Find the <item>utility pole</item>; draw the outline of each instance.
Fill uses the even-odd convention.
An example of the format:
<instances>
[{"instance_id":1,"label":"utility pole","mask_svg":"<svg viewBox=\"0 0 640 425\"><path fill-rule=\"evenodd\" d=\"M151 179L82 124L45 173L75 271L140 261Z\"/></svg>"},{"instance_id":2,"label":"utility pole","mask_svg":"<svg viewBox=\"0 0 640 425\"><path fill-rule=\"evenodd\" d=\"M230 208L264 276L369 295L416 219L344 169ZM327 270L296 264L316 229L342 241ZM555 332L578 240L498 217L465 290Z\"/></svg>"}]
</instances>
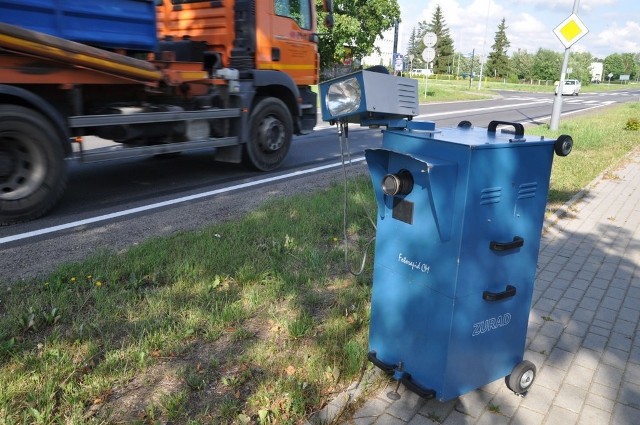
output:
<instances>
[{"instance_id":1,"label":"utility pole","mask_svg":"<svg viewBox=\"0 0 640 425\"><path fill-rule=\"evenodd\" d=\"M560 117L562 108L562 94L565 81L566 70L567 70L570 53L570 46L565 48L565 49L558 88L558 92L554 100L551 119L550 122L550 130L557 130L559 126ZM574 0L573 10L572 13L576 15L578 10L579 4L579 0Z\"/></svg>"}]
</instances>

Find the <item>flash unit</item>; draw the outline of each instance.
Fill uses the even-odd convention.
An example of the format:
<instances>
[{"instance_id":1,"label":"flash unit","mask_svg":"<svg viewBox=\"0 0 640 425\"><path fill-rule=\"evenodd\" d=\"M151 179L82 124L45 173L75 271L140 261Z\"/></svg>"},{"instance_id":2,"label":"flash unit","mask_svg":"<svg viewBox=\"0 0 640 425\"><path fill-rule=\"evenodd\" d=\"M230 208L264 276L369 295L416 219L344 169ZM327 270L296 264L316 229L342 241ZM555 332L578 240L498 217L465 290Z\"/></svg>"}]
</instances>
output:
<instances>
[{"instance_id":1,"label":"flash unit","mask_svg":"<svg viewBox=\"0 0 640 425\"><path fill-rule=\"evenodd\" d=\"M419 111L417 80L366 70L361 70L320 84L320 90L322 113L323 121L344 121L358 123L368 120L403 119L418 115Z\"/></svg>"}]
</instances>

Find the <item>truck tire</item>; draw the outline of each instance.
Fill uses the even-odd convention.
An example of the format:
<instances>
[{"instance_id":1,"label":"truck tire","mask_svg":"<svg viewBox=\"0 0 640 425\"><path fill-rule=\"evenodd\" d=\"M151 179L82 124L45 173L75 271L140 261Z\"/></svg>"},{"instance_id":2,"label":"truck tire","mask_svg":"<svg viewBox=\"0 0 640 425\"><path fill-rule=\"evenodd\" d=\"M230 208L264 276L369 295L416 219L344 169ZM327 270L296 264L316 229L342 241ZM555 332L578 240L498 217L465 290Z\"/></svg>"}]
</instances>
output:
<instances>
[{"instance_id":1,"label":"truck tire","mask_svg":"<svg viewBox=\"0 0 640 425\"><path fill-rule=\"evenodd\" d=\"M244 153L245 163L260 171L270 171L279 167L286 157L291 145L293 130L293 122L290 112L284 103L279 99L271 97L265 97L258 100L251 114L250 123L249 138L245 144Z\"/></svg>"},{"instance_id":2,"label":"truck tire","mask_svg":"<svg viewBox=\"0 0 640 425\"><path fill-rule=\"evenodd\" d=\"M63 147L61 141L55 138L56 132L50 122L41 114L25 107L14 105L0 105L0 226L36 219L46 213L58 200L66 187L67 174Z\"/></svg>"}]
</instances>

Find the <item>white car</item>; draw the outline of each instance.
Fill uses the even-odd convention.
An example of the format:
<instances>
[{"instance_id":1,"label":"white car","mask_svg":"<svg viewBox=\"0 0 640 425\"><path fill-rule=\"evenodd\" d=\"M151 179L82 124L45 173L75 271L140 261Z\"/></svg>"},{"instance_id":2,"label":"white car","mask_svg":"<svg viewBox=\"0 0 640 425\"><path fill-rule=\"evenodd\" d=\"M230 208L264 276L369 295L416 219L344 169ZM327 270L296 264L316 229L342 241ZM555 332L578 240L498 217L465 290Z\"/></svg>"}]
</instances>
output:
<instances>
[{"instance_id":1,"label":"white car","mask_svg":"<svg viewBox=\"0 0 640 425\"><path fill-rule=\"evenodd\" d=\"M581 84L579 80L569 79L570 80L565 80L564 85L562 89L562 95L573 95L577 96L580 92L581 88ZM557 84L555 88L555 94L557 95L559 91L559 84Z\"/></svg>"}]
</instances>

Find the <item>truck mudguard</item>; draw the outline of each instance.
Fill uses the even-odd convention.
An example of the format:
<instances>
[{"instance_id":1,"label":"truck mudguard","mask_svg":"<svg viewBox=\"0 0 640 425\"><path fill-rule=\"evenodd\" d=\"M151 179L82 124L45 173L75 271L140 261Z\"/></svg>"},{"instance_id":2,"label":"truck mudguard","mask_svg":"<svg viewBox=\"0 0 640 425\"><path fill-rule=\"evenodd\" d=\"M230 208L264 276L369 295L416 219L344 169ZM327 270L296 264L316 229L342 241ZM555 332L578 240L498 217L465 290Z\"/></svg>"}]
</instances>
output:
<instances>
[{"instance_id":1,"label":"truck mudguard","mask_svg":"<svg viewBox=\"0 0 640 425\"><path fill-rule=\"evenodd\" d=\"M0 104L11 104L20 105L34 109L41 113L49 119L56 130L59 139L63 146L65 155L71 155L71 144L65 142L69 140L70 136L65 119L51 104L39 96L31 92L16 86L4 85L0 84Z\"/></svg>"}]
</instances>

